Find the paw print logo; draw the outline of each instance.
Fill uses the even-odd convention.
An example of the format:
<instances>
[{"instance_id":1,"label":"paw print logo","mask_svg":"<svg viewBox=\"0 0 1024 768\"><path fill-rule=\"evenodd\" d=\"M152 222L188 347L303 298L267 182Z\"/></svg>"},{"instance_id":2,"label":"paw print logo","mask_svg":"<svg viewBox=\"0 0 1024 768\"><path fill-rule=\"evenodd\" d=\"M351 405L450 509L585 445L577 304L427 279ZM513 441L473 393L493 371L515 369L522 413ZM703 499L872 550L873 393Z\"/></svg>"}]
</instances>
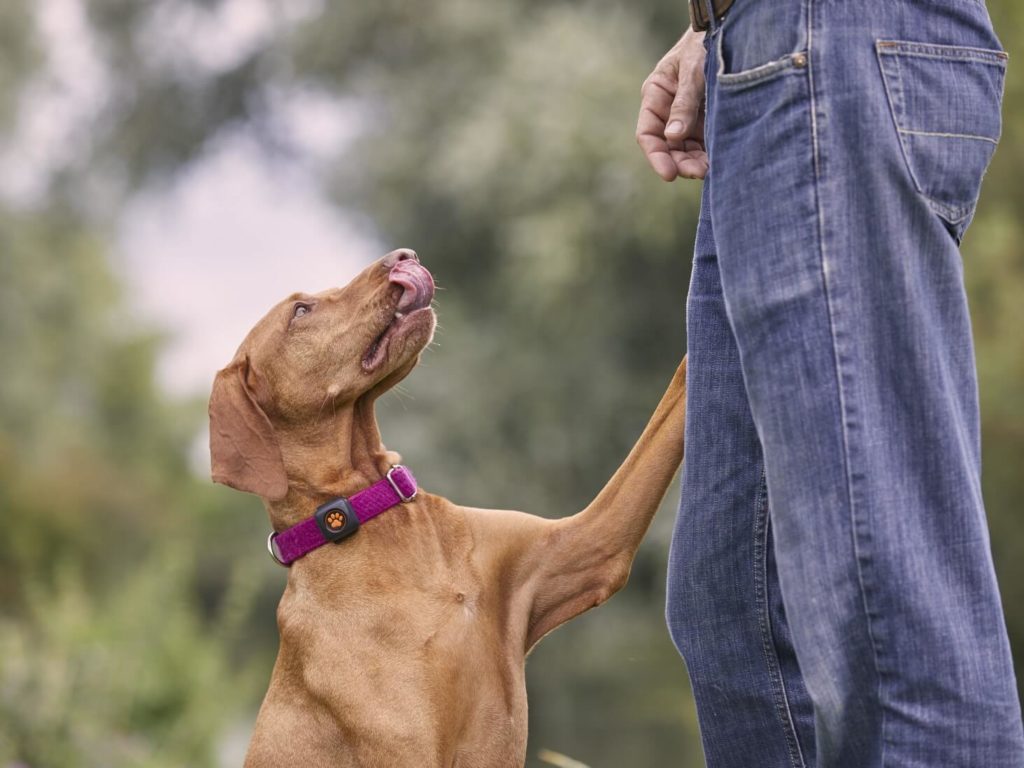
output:
<instances>
[{"instance_id":1,"label":"paw print logo","mask_svg":"<svg viewBox=\"0 0 1024 768\"><path fill-rule=\"evenodd\" d=\"M326 517L327 527L334 531L340 530L345 524L345 515L339 511L331 511Z\"/></svg>"}]
</instances>

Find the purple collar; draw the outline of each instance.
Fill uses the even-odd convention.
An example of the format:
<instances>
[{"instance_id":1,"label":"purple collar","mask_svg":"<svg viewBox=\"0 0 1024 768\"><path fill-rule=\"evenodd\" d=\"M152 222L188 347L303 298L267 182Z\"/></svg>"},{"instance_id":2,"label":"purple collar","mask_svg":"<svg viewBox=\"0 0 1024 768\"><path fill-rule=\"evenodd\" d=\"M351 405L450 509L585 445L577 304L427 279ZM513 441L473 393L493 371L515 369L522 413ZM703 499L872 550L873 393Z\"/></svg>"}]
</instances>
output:
<instances>
[{"instance_id":1,"label":"purple collar","mask_svg":"<svg viewBox=\"0 0 1024 768\"><path fill-rule=\"evenodd\" d=\"M410 471L402 465L394 465L381 480L349 497L339 497L320 506L314 515L279 533L273 532L268 536L267 547L272 558L281 566L289 566L296 560L328 542L336 542L353 534L362 523L401 503L406 503L414 499L418 491L416 480Z\"/></svg>"}]
</instances>

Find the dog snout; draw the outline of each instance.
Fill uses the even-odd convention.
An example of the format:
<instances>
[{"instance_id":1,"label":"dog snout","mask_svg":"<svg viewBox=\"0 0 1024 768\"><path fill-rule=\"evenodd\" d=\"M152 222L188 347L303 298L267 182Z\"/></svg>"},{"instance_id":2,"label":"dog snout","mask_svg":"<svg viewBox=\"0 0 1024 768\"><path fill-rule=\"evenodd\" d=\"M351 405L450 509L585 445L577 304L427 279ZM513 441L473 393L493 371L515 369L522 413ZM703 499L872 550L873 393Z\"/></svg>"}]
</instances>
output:
<instances>
[{"instance_id":1,"label":"dog snout","mask_svg":"<svg viewBox=\"0 0 1024 768\"><path fill-rule=\"evenodd\" d=\"M414 250L406 248L399 248L388 253L383 259L384 266L389 270L402 261L411 260L419 263L419 258Z\"/></svg>"}]
</instances>

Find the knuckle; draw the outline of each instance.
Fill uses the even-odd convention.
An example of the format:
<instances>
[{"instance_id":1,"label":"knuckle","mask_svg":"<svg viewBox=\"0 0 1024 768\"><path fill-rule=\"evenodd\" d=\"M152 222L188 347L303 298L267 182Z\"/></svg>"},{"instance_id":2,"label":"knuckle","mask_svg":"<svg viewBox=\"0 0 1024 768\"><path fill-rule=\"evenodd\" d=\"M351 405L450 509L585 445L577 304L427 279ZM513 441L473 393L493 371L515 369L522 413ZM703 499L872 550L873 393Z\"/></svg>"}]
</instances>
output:
<instances>
[{"instance_id":1,"label":"knuckle","mask_svg":"<svg viewBox=\"0 0 1024 768\"><path fill-rule=\"evenodd\" d=\"M677 90L673 100L673 108L683 109L692 107L693 103L690 92L686 89Z\"/></svg>"},{"instance_id":2,"label":"knuckle","mask_svg":"<svg viewBox=\"0 0 1024 768\"><path fill-rule=\"evenodd\" d=\"M667 91L674 91L677 85L675 79L671 74L659 68L653 71L645 80L641 90L649 90L654 87L660 88Z\"/></svg>"}]
</instances>

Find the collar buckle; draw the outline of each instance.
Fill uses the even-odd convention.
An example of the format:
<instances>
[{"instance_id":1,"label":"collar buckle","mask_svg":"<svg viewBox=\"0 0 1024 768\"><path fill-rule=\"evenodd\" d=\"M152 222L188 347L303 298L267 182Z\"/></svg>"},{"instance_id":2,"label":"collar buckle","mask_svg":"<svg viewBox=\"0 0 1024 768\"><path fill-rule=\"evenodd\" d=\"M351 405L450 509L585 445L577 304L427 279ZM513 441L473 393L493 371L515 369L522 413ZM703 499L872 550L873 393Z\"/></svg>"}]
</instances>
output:
<instances>
[{"instance_id":1,"label":"collar buckle","mask_svg":"<svg viewBox=\"0 0 1024 768\"><path fill-rule=\"evenodd\" d=\"M401 489L392 475L400 470L407 471L404 466L399 464L391 467L386 474L387 480L398 496L402 503L408 503L415 499L418 493L418 487L414 489L411 495L406 496Z\"/></svg>"},{"instance_id":2,"label":"collar buckle","mask_svg":"<svg viewBox=\"0 0 1024 768\"><path fill-rule=\"evenodd\" d=\"M404 465L393 465L383 478L349 497L338 497L328 501L317 508L315 514L280 532L271 532L267 539L267 549L274 562L286 567L313 550L327 543L340 541L354 534L362 524L400 503L409 503L417 497L418 487L416 479ZM394 496L386 489L389 484Z\"/></svg>"}]
</instances>

